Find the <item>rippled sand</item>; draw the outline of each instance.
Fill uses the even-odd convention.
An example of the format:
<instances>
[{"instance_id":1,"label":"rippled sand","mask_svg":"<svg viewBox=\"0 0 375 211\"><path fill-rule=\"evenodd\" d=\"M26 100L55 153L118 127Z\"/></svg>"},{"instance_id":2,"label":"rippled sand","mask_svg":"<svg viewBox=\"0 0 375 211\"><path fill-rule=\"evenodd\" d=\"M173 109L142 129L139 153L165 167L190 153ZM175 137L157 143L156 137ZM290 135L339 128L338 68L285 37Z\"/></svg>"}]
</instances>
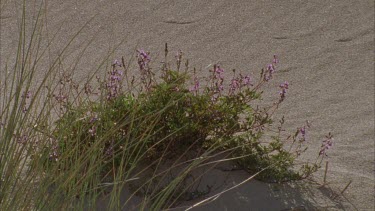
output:
<instances>
[{"instance_id":1,"label":"rippled sand","mask_svg":"<svg viewBox=\"0 0 375 211\"><path fill-rule=\"evenodd\" d=\"M75 56L94 37L93 41L83 56L76 71L76 77L83 77L96 66L105 53L120 41L124 41L114 53L114 58L133 56L134 48L142 48L152 52L154 64L162 60L164 43L168 43L171 51L181 49L190 60L190 65L205 71L208 65L218 63L225 69L229 70L233 68L256 75L270 62L274 54L279 55L280 63L274 80L265 87L267 98L277 98L277 85L286 80L290 82L290 91L276 118L285 115L287 129L292 131L309 120L313 125L308 134L310 150L302 159L313 160L324 136L329 132L334 133L335 143L334 148L328 153L329 164L328 179L331 188L339 192L349 181L353 181L341 197L334 199L327 188L317 188L285 187L281 185L269 185L254 181L244 185L223 195L213 202L195 210L280 210L295 207L302 209L320 209L374 210L374 204L374 4L373 0L307 1L288 1L204 0L175 1L169 0L108 0L104 1L90 0L50 0L48 2L45 27L48 31L47 39L51 39L57 32L57 38L53 41L50 52L51 56L58 54L75 32L92 17L96 15L68 50L68 61L74 62ZM1 68L4 68L4 59L11 59L16 49L17 41L17 16L21 11L14 1L1 2L5 7L1 15ZM236 171L227 180L227 184L236 184L249 176L245 172ZM32 11L37 10L37 4L30 3L28 20L32 20ZM217 170L212 172L219 181L225 174L221 171ZM323 170L316 174L316 180L322 180ZM65 68L71 68L72 64L66 63Z\"/></svg>"}]
</instances>

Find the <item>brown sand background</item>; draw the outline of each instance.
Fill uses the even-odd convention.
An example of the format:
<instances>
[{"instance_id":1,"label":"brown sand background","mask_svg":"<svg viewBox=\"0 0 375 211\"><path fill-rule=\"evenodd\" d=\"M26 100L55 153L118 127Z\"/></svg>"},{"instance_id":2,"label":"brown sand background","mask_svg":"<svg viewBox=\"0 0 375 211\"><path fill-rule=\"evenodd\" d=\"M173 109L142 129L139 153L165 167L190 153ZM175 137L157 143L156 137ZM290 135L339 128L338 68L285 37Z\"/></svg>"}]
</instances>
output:
<instances>
[{"instance_id":1,"label":"brown sand background","mask_svg":"<svg viewBox=\"0 0 375 211\"><path fill-rule=\"evenodd\" d=\"M285 115L287 129L293 131L308 119L313 124L308 134L310 149L303 159L313 160L324 136L329 132L334 133L335 143L334 147L329 153L329 170L328 179L332 188L340 190L352 179L351 185L340 200L333 200L326 189L312 188L304 189L271 185L257 182L251 182L225 194L212 203L196 210L280 210L293 207L303 206L307 209L357 210L374 210L374 1L370 0L305 1L289 0L280 1L262 0L257 1L235 0L191 0L187 1L167 0L49 0L47 4L43 29L46 40L50 40L56 35L49 50L50 58L59 53L74 33L91 18L96 15L68 50L64 68L72 68L79 51L94 38L84 54L75 71L77 77L84 77L89 71L93 71L104 54L124 38L124 42L114 53L113 59L117 58L133 56L135 48L143 48L148 51L152 52L153 62L157 65L163 55L164 43L168 43L171 51L182 50L190 61L190 65L204 71L209 64L220 63L225 70L235 69L255 75L270 62L274 54L279 55L280 64L274 80L266 86L267 97L277 98L277 87L280 82L289 81L290 87L286 101L281 107L277 117ZM0 74L4 74L4 64L13 60L16 51L19 19L21 12L18 1L1 1L1 69ZM39 1L29 1L27 9L29 23L34 20ZM235 172L228 184L235 184L248 177L244 172ZM212 178L220 178L221 172L214 172ZM322 179L322 170L316 174L316 178Z\"/></svg>"}]
</instances>

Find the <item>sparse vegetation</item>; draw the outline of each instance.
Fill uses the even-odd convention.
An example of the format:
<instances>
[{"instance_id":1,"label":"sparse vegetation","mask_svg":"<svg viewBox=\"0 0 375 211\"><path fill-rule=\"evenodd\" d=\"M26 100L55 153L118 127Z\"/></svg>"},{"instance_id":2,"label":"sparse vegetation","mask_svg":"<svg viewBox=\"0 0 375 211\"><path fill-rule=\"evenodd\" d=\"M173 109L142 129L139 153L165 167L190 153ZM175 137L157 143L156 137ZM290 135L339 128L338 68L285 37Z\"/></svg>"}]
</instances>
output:
<instances>
[{"instance_id":1,"label":"sparse vegetation","mask_svg":"<svg viewBox=\"0 0 375 211\"><path fill-rule=\"evenodd\" d=\"M159 75L152 71L152 59L149 52L138 50L136 56L138 67L136 71L130 69L123 58L113 62L106 76L94 75L87 76L90 80L82 84L75 82L73 77L66 73L59 75L55 64L50 67L42 80L35 81L36 68L40 58L31 52L40 50L33 44L43 37L37 33L38 21L34 27L36 33L26 42L23 22L20 32L19 45L14 66L4 65L7 69L0 71L5 77L1 76L0 135L0 170L2 177L0 183L0 210L22 210L26 209L47 210L74 208L80 209L94 207L99 199L108 192L110 200L109 210L120 210L123 206L118 199L122 189L131 185L134 180L141 180L141 185L134 187L133 195L142 194L143 200L137 209L149 207L155 210L172 206L179 199L174 195L182 196L186 189L181 185L188 174L217 153L225 151L243 168L252 174L258 173L256 178L270 182L279 182L305 178L318 169L327 149L332 145L332 136L327 137L316 163L295 166L294 160L306 150L305 146L307 125L298 128L294 134L284 139L282 134L283 118L277 130L272 117L281 103L287 98L288 82L282 83L275 103L263 108L255 106L254 102L261 100L263 85L273 78L278 62L277 55L258 78L235 71L226 71L216 63L204 79L195 69L191 70L180 50L172 61L168 60L169 48L165 47L165 60ZM167 159L176 161L169 170L182 163L189 164L165 185L160 183L165 175L158 169ZM185 161L180 158L187 153L193 154L195 159ZM141 176L146 171L153 172L151 177L145 178ZM55 58L55 62L62 59L61 55Z\"/></svg>"}]
</instances>

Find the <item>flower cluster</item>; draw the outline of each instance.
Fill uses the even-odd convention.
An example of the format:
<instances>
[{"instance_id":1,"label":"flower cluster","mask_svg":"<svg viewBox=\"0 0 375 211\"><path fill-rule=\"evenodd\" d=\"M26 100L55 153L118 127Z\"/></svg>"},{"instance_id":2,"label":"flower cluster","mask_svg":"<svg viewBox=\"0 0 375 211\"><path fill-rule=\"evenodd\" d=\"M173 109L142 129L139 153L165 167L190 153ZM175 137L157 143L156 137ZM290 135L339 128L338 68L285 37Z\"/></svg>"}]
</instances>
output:
<instances>
[{"instance_id":1,"label":"flower cluster","mask_svg":"<svg viewBox=\"0 0 375 211\"><path fill-rule=\"evenodd\" d=\"M230 95L234 94L236 90L242 91L240 90L244 87L249 87L253 85L251 81L251 77L248 75L243 76L242 74L239 74L239 76L235 78L232 79L230 84L229 95Z\"/></svg>"},{"instance_id":2,"label":"flower cluster","mask_svg":"<svg viewBox=\"0 0 375 211\"><path fill-rule=\"evenodd\" d=\"M211 90L213 94L211 98L211 101L216 101L217 98L221 95L223 90L224 90L223 81L224 83L224 69L222 69L219 65L215 64L212 73L213 71L213 74L211 78ZM210 71L211 73L211 70Z\"/></svg>"},{"instance_id":3,"label":"flower cluster","mask_svg":"<svg viewBox=\"0 0 375 211\"><path fill-rule=\"evenodd\" d=\"M247 75L243 77L242 76L241 74L242 81L242 85L245 86L252 86L253 85L251 79L252 78L248 75Z\"/></svg>"},{"instance_id":4,"label":"flower cluster","mask_svg":"<svg viewBox=\"0 0 375 211\"><path fill-rule=\"evenodd\" d=\"M284 83L280 84L281 91L279 92L280 96L280 101L283 101L285 98L287 91L288 87L289 89L289 84L286 80Z\"/></svg>"},{"instance_id":5,"label":"flower cluster","mask_svg":"<svg viewBox=\"0 0 375 211\"><path fill-rule=\"evenodd\" d=\"M231 81L230 85L229 94L230 95L234 94L235 91L240 88L240 80L237 78L233 78Z\"/></svg>"},{"instance_id":6,"label":"flower cluster","mask_svg":"<svg viewBox=\"0 0 375 211\"><path fill-rule=\"evenodd\" d=\"M117 69L117 68L122 66L118 60L115 60L112 66L112 71L109 72L109 75L106 86L107 90L107 99L110 100L114 99L115 98L119 95L121 86L121 82L123 73L122 71Z\"/></svg>"},{"instance_id":7,"label":"flower cluster","mask_svg":"<svg viewBox=\"0 0 375 211\"><path fill-rule=\"evenodd\" d=\"M213 77L211 78L212 82L212 89L214 93L214 99L215 99L222 94L222 91L224 91L224 70L220 66L215 64L214 66L213 73ZM251 78L249 75L243 76L239 73L239 77L233 77L229 85L229 95L231 95L235 93L235 91L240 89L244 86L252 86Z\"/></svg>"},{"instance_id":8,"label":"flower cluster","mask_svg":"<svg viewBox=\"0 0 375 211\"><path fill-rule=\"evenodd\" d=\"M189 89L190 92L196 92L197 93L199 89L200 84L199 80L195 75L194 80L194 86Z\"/></svg>"},{"instance_id":9,"label":"flower cluster","mask_svg":"<svg viewBox=\"0 0 375 211\"><path fill-rule=\"evenodd\" d=\"M322 141L321 149L319 153L319 155L323 155L327 156L326 151L332 147L333 145L333 137L330 132L326 137L326 139Z\"/></svg>"},{"instance_id":10,"label":"flower cluster","mask_svg":"<svg viewBox=\"0 0 375 211\"><path fill-rule=\"evenodd\" d=\"M297 130L295 134L295 138L297 138L294 140L298 140L300 143L308 141L307 140L307 129L310 128L310 125L308 121L307 120L307 124L302 127L297 128Z\"/></svg>"},{"instance_id":11,"label":"flower cluster","mask_svg":"<svg viewBox=\"0 0 375 211\"><path fill-rule=\"evenodd\" d=\"M255 81L250 75L238 73L234 69L232 76L216 63L211 69L207 81L195 74L195 68L193 73L179 71L183 53L179 50L175 56L177 63L177 70L173 70L169 67L167 62L163 63L161 81L155 80L150 63L151 59L148 52L138 49L136 55L139 71L132 79L132 88L137 88L138 83L133 87L134 77L138 76L140 90L139 95L122 93L122 83L128 82L128 72L124 72L125 79L121 70L126 71L124 61L115 60L112 65L112 69L106 77L105 81L99 81L103 90L102 94L110 101L103 101L106 105L102 106L79 109L72 115L64 115L57 130L62 134L58 152L57 146L50 151L50 159L56 161L59 152L61 160L67 152L67 157L71 156L70 148L75 147L70 140L77 140L83 155L93 142L97 143L106 162L110 159L116 160L116 166L122 158L117 152L121 150L133 150L133 145L138 148L138 144L122 145L131 141L138 141L139 132L150 130L150 134L139 149L146 153L147 160L160 157L157 152L166 150L167 157L180 153L175 150L184 150L184 146L210 147L214 144L224 150L231 148L236 149L234 157L247 156L238 163L250 171L255 172L269 167L269 163L274 163L278 165L268 169L261 174L261 178L282 181L289 178L297 178L295 174L290 171L293 164L293 160L306 150L303 145L307 138L308 124L297 129L295 134L288 137L293 141L289 151L284 150L282 139L283 135L281 125L277 136L274 136L268 144L259 140L268 127L272 127L272 116L278 106L285 98L290 85L287 81L274 88L279 89L280 99L268 107L262 108L254 108L251 101L261 99L261 87L271 79L279 61L275 55L271 63L267 67L267 71L263 70L259 80ZM323 143L319 155L326 155L326 150L332 146L332 140L330 136ZM84 88L85 94L93 94L93 89L88 83ZM114 122L120 124L114 128L110 126ZM83 143L82 138L90 140ZM156 112L157 117L150 116ZM73 121L77 118L84 121ZM191 85L187 79L192 79ZM129 117L123 118L124 113Z\"/></svg>"},{"instance_id":12,"label":"flower cluster","mask_svg":"<svg viewBox=\"0 0 375 211\"><path fill-rule=\"evenodd\" d=\"M149 66L149 62L151 61L151 58L148 52L145 52L145 51L141 49L142 50L137 50L137 57L139 68L141 75L141 81L147 90L150 88L152 79L152 75L151 70Z\"/></svg>"},{"instance_id":13,"label":"flower cluster","mask_svg":"<svg viewBox=\"0 0 375 211\"><path fill-rule=\"evenodd\" d=\"M150 55L149 57L149 53L148 53L141 49L142 50L137 50L137 56L139 68L140 68L141 72L147 69L148 69L148 64L151 60Z\"/></svg>"},{"instance_id":14,"label":"flower cluster","mask_svg":"<svg viewBox=\"0 0 375 211\"><path fill-rule=\"evenodd\" d=\"M219 80L222 84L222 82L224 78L224 74L223 76L224 72L224 68L223 70L219 65L214 65L214 77L215 79L219 79Z\"/></svg>"},{"instance_id":15,"label":"flower cluster","mask_svg":"<svg viewBox=\"0 0 375 211\"><path fill-rule=\"evenodd\" d=\"M266 69L267 71L265 75L264 74L264 79L265 81L269 81L271 78L272 80L273 74L276 70L276 64L280 63L279 62L279 60L276 55L274 55L274 59L273 59L272 63L271 63L267 65L267 69Z\"/></svg>"},{"instance_id":16,"label":"flower cluster","mask_svg":"<svg viewBox=\"0 0 375 211\"><path fill-rule=\"evenodd\" d=\"M218 65L214 65L213 74L213 78L212 78L214 85L214 90L213 90L215 94L217 94L216 98L217 97L218 97L224 89L223 83L224 81L224 69L223 69Z\"/></svg>"}]
</instances>

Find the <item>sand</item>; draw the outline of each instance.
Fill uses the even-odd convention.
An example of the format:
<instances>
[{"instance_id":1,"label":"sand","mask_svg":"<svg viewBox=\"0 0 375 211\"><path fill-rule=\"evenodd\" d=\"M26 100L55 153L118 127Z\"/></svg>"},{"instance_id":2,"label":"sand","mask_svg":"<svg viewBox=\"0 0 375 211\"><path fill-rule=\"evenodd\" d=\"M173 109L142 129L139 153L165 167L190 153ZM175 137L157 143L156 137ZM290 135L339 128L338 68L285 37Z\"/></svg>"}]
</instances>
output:
<instances>
[{"instance_id":1,"label":"sand","mask_svg":"<svg viewBox=\"0 0 375 211\"><path fill-rule=\"evenodd\" d=\"M155 65L161 60L165 43L168 43L171 51L182 50L192 66L203 71L207 70L206 66L218 63L228 71L232 68L256 75L271 61L274 54L279 55L280 63L274 80L265 87L266 98L278 98L277 85L286 80L290 83L290 88L286 99L275 118L285 116L287 129L293 131L308 120L313 124L308 133L310 149L302 159L313 160L325 135L330 131L334 135L335 145L328 153L329 166L328 179L331 188L341 191L350 180L350 187L337 199L333 200L326 188L305 188L277 186L258 182L250 182L223 195L213 202L195 210L281 210L295 207L310 210L321 210L326 208L330 210L374 210L374 30L374 0L308 1L287 0L283 1L209 0L202 1L194 0L185 1L159 0L110 0L102 1L96 0L66 1L50 0L47 6L46 20L44 27L49 32L45 39L51 39L57 33L49 52L51 56L58 54L73 34L91 18L96 15L72 44L65 55L70 55L64 64L66 69L72 68L80 49L94 39L83 55L75 71L77 77L83 77L97 66L98 62L108 50L122 40L123 42L114 53L112 59L132 56L136 47L150 51ZM14 59L17 41L18 19L21 10L15 1L3 1L1 5L1 73L3 73L5 62ZM237 183L250 175L240 172L233 172L232 178L228 183ZM30 22L38 4L31 0L27 9ZM316 180L322 180L323 169L315 175Z\"/></svg>"}]
</instances>

